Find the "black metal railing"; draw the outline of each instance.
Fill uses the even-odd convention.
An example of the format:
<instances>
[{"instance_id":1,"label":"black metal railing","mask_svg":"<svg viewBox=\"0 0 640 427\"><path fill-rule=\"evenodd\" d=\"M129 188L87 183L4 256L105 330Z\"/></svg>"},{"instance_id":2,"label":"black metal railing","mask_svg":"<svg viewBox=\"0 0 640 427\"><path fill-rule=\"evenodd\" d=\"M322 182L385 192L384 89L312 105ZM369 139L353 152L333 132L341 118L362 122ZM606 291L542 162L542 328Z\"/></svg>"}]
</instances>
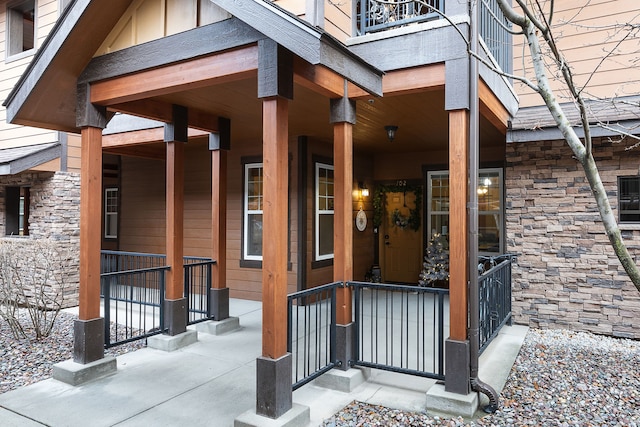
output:
<instances>
[{"instance_id":1,"label":"black metal railing","mask_svg":"<svg viewBox=\"0 0 640 427\"><path fill-rule=\"evenodd\" d=\"M212 319L211 308L209 302L209 290L211 286L212 272L212 267L215 263L213 259L194 257L184 257L184 295L187 300L188 312L188 324L193 324Z\"/></svg>"},{"instance_id":2,"label":"black metal railing","mask_svg":"<svg viewBox=\"0 0 640 427\"><path fill-rule=\"evenodd\" d=\"M485 266L489 267L487 271L479 276L478 280L479 292L479 345L481 354L503 326L511 321L511 267L513 256L508 254L495 257L483 259L481 256L481 268Z\"/></svg>"},{"instance_id":3,"label":"black metal railing","mask_svg":"<svg viewBox=\"0 0 640 427\"><path fill-rule=\"evenodd\" d=\"M436 11L443 11L444 0L401 1L381 0L357 0L356 6L357 26L358 35L362 35L373 32L401 26L417 22L423 22L429 20L436 19L442 16Z\"/></svg>"},{"instance_id":4,"label":"black metal railing","mask_svg":"<svg viewBox=\"0 0 640 427\"><path fill-rule=\"evenodd\" d=\"M356 357L350 364L438 379L444 379L444 344L448 334L448 326L444 324L448 317L448 304L444 304L448 297L449 290L412 286L351 282L347 284L354 289L356 336Z\"/></svg>"},{"instance_id":5,"label":"black metal railing","mask_svg":"<svg viewBox=\"0 0 640 427\"><path fill-rule=\"evenodd\" d=\"M162 333L164 326L164 310L166 272L171 267L166 265L166 256L162 254L153 254L119 251L101 251L101 295L104 305L105 331L105 347L110 347ZM184 292L187 303L189 324L197 323L211 318L211 311L209 305L208 290L211 285L211 268L215 261L209 258L193 257L184 257L183 265L184 277Z\"/></svg>"},{"instance_id":6,"label":"black metal railing","mask_svg":"<svg viewBox=\"0 0 640 427\"><path fill-rule=\"evenodd\" d=\"M507 73L512 73L513 69L512 56L512 36L510 32L511 24L509 23L500 9L496 0L482 0L480 6L480 35L488 49L502 70Z\"/></svg>"},{"instance_id":7,"label":"black metal railing","mask_svg":"<svg viewBox=\"0 0 640 427\"><path fill-rule=\"evenodd\" d=\"M129 271L157 267L165 266L166 262L166 256L162 254L154 254L134 252L120 251L101 250L101 273L105 273Z\"/></svg>"},{"instance_id":8,"label":"black metal railing","mask_svg":"<svg viewBox=\"0 0 640 427\"><path fill-rule=\"evenodd\" d=\"M292 373L293 391L306 384L331 369L337 364L335 351L336 299L336 289L344 286L340 281L288 295L288 350L292 355L293 366Z\"/></svg>"},{"instance_id":9,"label":"black metal railing","mask_svg":"<svg viewBox=\"0 0 640 427\"><path fill-rule=\"evenodd\" d=\"M105 324L104 339L106 348L155 335L161 333L164 320L165 276L169 267L165 266L142 268L134 270L109 272L101 274L101 293L104 303L104 316Z\"/></svg>"}]
</instances>

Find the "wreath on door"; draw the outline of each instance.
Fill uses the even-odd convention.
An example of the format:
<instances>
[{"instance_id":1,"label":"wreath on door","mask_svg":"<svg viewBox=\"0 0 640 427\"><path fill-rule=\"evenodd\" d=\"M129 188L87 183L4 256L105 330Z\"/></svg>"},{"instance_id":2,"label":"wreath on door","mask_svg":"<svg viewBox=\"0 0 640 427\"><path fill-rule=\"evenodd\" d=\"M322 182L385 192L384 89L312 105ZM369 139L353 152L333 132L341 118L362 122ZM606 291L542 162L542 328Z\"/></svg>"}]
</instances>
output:
<instances>
[{"instance_id":1,"label":"wreath on door","mask_svg":"<svg viewBox=\"0 0 640 427\"><path fill-rule=\"evenodd\" d=\"M419 231L421 224L420 214L422 202L422 186L418 185L400 184L393 185L377 185L374 192L373 201L374 212L373 219L373 226L378 227L382 224L384 213L384 209L386 193L390 192L395 193L402 193L413 192L415 196L415 207L409 210L409 217L403 216L400 227L403 228L407 227L414 231ZM394 224L397 225L398 221L394 220ZM396 216L402 215L398 212Z\"/></svg>"}]
</instances>

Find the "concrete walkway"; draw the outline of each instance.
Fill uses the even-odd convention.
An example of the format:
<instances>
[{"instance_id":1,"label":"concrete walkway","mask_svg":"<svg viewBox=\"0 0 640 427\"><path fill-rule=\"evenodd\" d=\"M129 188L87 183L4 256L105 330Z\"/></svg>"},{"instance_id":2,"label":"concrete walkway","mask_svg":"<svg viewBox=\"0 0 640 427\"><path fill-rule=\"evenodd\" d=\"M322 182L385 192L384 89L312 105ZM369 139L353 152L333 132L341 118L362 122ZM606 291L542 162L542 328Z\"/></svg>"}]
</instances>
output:
<instances>
[{"instance_id":1,"label":"concrete walkway","mask_svg":"<svg viewBox=\"0 0 640 427\"><path fill-rule=\"evenodd\" d=\"M260 302L232 299L230 305L230 315L240 319L241 330L221 336L198 333L198 342L180 350L169 352L146 348L117 357L118 370L115 374L74 387L53 379L47 380L0 395L0 426L174 426L232 426L236 417L255 408L256 359L261 353L261 306ZM425 393L435 381L372 370L369 380L355 388L351 393L335 391L320 387L312 383L294 392L293 402L310 407L311 426L317 426L352 401L356 400L412 411L425 411ZM502 388L527 331L526 327L514 326L505 328L480 358L480 378L498 390Z\"/></svg>"}]
</instances>

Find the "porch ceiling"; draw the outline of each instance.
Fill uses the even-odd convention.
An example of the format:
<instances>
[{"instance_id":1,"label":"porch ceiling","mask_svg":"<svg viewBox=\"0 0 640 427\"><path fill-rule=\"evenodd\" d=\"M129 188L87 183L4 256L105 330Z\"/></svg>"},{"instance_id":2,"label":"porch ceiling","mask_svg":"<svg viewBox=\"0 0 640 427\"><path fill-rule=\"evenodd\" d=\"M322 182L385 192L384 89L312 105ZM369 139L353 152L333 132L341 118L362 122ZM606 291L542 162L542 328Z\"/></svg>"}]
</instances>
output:
<instances>
[{"instance_id":1,"label":"porch ceiling","mask_svg":"<svg viewBox=\"0 0 640 427\"><path fill-rule=\"evenodd\" d=\"M444 107L444 88L435 90L394 96L362 98L356 101L357 122L354 128L354 149L359 152L377 153L439 151L448 149L448 117ZM232 144L241 144L245 142L254 142L262 137L262 115L261 102L257 97L257 79L251 78L224 84L189 90L151 98L154 102L165 104L178 104L208 115L224 117L231 119ZM297 83L294 88L294 98L289 105L289 138L305 135L328 143L333 141L333 128L329 120L329 100L324 96ZM481 139L483 146L504 145L504 136L487 120L481 119ZM384 125L397 125L398 130L395 141L389 143ZM124 106L113 106L119 111L133 113Z\"/></svg>"}]
</instances>

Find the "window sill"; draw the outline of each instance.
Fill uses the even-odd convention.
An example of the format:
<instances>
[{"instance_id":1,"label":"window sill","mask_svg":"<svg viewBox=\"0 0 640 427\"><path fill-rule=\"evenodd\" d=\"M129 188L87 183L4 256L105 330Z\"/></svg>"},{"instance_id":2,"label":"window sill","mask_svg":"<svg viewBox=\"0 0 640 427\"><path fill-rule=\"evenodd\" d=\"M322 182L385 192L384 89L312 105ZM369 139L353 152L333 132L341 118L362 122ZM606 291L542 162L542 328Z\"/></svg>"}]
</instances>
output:
<instances>
[{"instance_id":1,"label":"window sill","mask_svg":"<svg viewBox=\"0 0 640 427\"><path fill-rule=\"evenodd\" d=\"M22 52L7 56L5 59L5 63L7 64L16 61L29 57L33 56L37 50L34 48Z\"/></svg>"},{"instance_id":2,"label":"window sill","mask_svg":"<svg viewBox=\"0 0 640 427\"><path fill-rule=\"evenodd\" d=\"M618 228L622 231L640 231L640 223L620 223Z\"/></svg>"}]
</instances>

